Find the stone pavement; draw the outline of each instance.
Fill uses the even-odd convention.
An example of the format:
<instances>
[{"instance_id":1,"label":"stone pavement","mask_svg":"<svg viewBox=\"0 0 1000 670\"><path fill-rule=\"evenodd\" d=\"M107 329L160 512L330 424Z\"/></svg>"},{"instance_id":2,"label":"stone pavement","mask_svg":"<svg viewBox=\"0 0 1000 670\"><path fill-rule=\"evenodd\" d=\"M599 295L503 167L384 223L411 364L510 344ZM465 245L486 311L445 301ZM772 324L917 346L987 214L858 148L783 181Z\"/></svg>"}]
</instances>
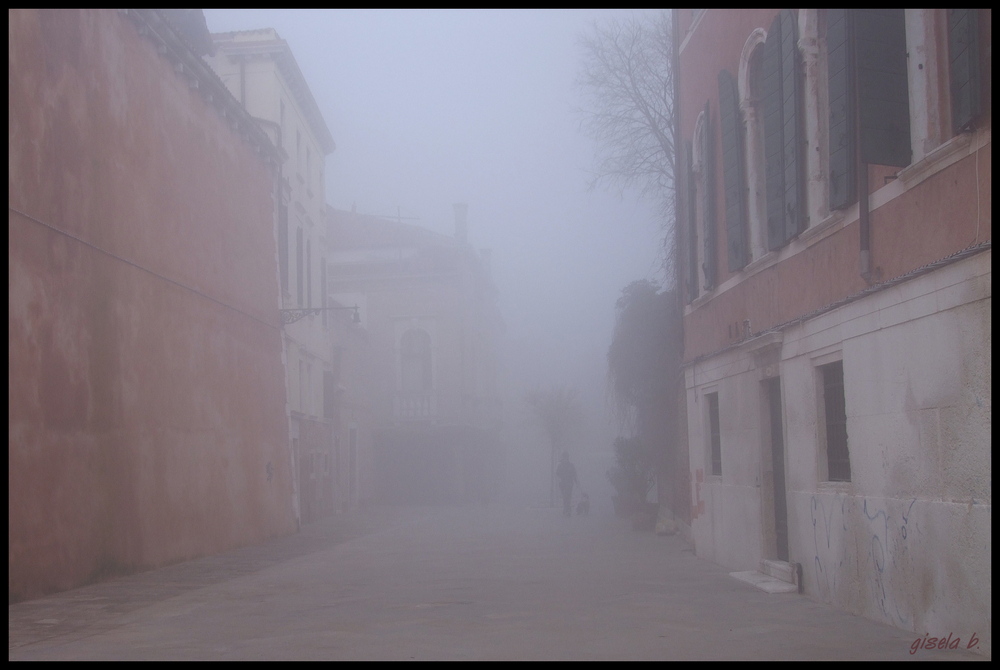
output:
<instances>
[{"instance_id":1,"label":"stone pavement","mask_svg":"<svg viewBox=\"0 0 1000 670\"><path fill-rule=\"evenodd\" d=\"M831 659L980 659L967 650L909 651L917 635L840 612L796 594L768 594L730 578L725 569L695 557L680 538L635 532L623 521L601 516L562 518L557 509L383 508L339 517L304 528L301 533L264 544L9 606L9 659Z\"/></svg>"}]
</instances>

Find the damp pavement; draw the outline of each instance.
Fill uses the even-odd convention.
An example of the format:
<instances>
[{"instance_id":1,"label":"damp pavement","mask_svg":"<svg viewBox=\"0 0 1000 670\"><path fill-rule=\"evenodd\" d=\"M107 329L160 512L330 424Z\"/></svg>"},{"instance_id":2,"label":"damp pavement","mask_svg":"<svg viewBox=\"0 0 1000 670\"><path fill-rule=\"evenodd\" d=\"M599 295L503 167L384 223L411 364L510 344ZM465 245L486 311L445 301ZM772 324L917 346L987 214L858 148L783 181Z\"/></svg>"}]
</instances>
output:
<instances>
[{"instance_id":1,"label":"damp pavement","mask_svg":"<svg viewBox=\"0 0 1000 670\"><path fill-rule=\"evenodd\" d=\"M96 584L9 606L9 660L390 659L412 660L527 659L673 660L678 659L849 659L978 660L984 658L963 649L910 652L917 635L842 612L798 594L768 594L730 578L726 569L695 557L681 537L639 532L613 515L565 518L556 509L432 507L424 508L374 508L306 526L301 532L263 544Z\"/></svg>"}]
</instances>

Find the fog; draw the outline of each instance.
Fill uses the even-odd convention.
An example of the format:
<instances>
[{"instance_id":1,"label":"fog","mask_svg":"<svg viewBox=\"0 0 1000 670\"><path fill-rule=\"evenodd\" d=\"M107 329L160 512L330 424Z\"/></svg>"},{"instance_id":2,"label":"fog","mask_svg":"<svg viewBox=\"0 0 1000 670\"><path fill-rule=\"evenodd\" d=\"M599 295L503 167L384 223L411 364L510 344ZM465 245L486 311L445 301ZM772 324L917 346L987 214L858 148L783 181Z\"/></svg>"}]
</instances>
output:
<instances>
[{"instance_id":1,"label":"fog","mask_svg":"<svg viewBox=\"0 0 1000 670\"><path fill-rule=\"evenodd\" d=\"M493 249L492 266L505 325L502 377L508 457L508 493L543 504L548 498L547 446L540 432L526 422L523 392L533 387L572 386L584 405L588 424L582 427L575 452L584 489L606 487L603 472L615 433L605 403L606 354L613 328L614 303L621 289L634 279L661 279L661 224L651 203L601 187L588 191L595 145L579 131L580 90L573 85L582 58L578 41L594 21L609 18L611 11L205 11L209 31L218 32L272 27L288 42L338 146L326 161L326 200L333 207L378 215L400 215L408 221L445 234L453 234L452 202L469 203L469 241L476 247Z\"/></svg>"}]
</instances>

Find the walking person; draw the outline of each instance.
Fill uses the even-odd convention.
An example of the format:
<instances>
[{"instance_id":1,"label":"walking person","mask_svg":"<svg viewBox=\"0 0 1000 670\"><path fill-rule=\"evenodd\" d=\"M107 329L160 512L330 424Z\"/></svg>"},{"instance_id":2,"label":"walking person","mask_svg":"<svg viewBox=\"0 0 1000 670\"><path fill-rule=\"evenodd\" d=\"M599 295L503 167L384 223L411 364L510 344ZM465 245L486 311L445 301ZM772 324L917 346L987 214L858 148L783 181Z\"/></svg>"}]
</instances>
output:
<instances>
[{"instance_id":1,"label":"walking person","mask_svg":"<svg viewBox=\"0 0 1000 670\"><path fill-rule=\"evenodd\" d=\"M571 498L574 485L579 485L575 466L571 463L567 452L563 452L560 462L555 472L556 476L559 480L559 484L563 499L563 512L565 517L570 517L572 513L571 502Z\"/></svg>"}]
</instances>

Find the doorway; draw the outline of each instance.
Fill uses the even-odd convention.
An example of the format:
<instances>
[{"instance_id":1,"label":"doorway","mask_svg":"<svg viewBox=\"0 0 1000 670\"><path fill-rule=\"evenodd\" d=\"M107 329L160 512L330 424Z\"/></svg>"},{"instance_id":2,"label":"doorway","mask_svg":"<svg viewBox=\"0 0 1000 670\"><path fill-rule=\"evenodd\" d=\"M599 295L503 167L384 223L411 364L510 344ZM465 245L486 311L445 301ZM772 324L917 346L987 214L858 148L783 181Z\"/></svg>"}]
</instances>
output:
<instances>
[{"instance_id":1,"label":"doorway","mask_svg":"<svg viewBox=\"0 0 1000 670\"><path fill-rule=\"evenodd\" d=\"M772 463L773 501L777 559L784 561L789 561L787 507L786 498L781 390L780 377L775 377L764 382L768 405L769 427Z\"/></svg>"}]
</instances>

